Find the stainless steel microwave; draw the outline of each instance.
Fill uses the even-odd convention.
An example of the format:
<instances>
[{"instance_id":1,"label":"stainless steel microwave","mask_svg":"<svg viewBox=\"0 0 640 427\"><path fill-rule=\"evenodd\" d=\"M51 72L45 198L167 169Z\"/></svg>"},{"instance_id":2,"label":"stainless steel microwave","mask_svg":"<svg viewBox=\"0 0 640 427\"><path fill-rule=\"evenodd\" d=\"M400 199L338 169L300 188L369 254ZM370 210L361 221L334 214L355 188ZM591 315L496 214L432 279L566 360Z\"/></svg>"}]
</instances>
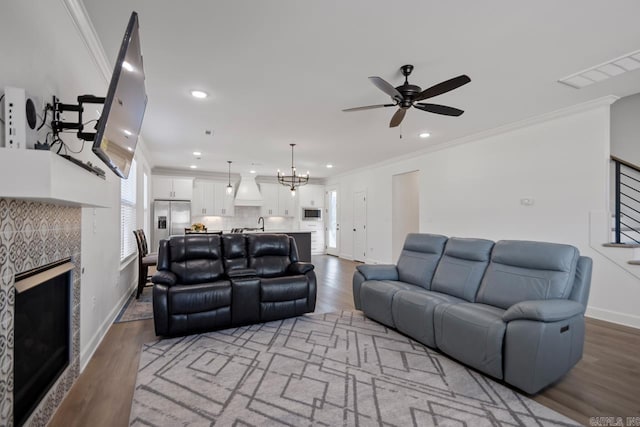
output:
<instances>
[{"instance_id":1,"label":"stainless steel microwave","mask_svg":"<svg viewBox=\"0 0 640 427\"><path fill-rule=\"evenodd\" d=\"M322 219L322 209L320 208L302 208L302 210L301 219L307 221L321 221Z\"/></svg>"}]
</instances>

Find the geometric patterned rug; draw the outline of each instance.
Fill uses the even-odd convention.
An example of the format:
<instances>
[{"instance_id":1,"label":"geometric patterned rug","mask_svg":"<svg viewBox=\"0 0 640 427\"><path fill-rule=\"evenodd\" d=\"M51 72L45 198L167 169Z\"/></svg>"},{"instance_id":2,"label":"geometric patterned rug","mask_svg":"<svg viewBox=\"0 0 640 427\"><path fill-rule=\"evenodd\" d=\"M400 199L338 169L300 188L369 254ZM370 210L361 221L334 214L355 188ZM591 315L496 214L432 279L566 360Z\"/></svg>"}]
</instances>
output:
<instances>
[{"instance_id":1,"label":"geometric patterned rug","mask_svg":"<svg viewBox=\"0 0 640 427\"><path fill-rule=\"evenodd\" d=\"M156 341L143 345L130 419L130 426L154 425L159 426L193 425L256 426L272 425L307 426L409 426L555 426L580 425L570 419L398 333L364 317L362 313L346 311L341 313L317 314L191 336Z\"/></svg>"}]
</instances>

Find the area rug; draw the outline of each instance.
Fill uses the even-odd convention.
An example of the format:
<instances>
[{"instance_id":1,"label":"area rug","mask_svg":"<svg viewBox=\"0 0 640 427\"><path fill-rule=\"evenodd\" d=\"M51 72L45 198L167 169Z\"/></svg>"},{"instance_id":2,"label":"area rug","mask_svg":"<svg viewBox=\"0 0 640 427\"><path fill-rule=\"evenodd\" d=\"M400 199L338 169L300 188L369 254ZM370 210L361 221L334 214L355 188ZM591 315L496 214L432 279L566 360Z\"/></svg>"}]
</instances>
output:
<instances>
[{"instance_id":1,"label":"area rug","mask_svg":"<svg viewBox=\"0 0 640 427\"><path fill-rule=\"evenodd\" d=\"M135 298L136 291L132 294L127 302L114 321L114 323L127 322L132 321L149 319L153 318L152 293L152 286L148 286L144 288L139 300Z\"/></svg>"},{"instance_id":2,"label":"area rug","mask_svg":"<svg viewBox=\"0 0 640 427\"><path fill-rule=\"evenodd\" d=\"M310 315L262 324L179 338L154 341L143 346L130 418L130 426L154 425L159 426L196 425L245 426L285 425L294 426L409 426L450 425L487 426L573 426L577 423L486 377L400 334L364 317L361 312Z\"/></svg>"}]
</instances>

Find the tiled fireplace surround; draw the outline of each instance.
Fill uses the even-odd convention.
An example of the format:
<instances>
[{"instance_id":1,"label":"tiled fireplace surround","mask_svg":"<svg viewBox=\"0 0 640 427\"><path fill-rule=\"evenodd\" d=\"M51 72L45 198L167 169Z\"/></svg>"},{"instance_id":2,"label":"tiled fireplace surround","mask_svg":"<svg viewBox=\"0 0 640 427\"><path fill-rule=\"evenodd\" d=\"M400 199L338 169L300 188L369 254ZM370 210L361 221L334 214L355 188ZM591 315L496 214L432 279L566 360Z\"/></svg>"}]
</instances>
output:
<instances>
[{"instance_id":1,"label":"tiled fireplace surround","mask_svg":"<svg viewBox=\"0 0 640 427\"><path fill-rule=\"evenodd\" d=\"M47 424L56 409L79 375L80 337L80 296L81 208L44 203L0 198L0 426L13 426L13 361L14 339L14 313L15 299L14 280L15 274L48 264L70 256L74 266L72 273L73 285L71 289L72 303L71 339L72 353L69 365L43 399L25 425L36 426L43 426Z\"/></svg>"}]
</instances>

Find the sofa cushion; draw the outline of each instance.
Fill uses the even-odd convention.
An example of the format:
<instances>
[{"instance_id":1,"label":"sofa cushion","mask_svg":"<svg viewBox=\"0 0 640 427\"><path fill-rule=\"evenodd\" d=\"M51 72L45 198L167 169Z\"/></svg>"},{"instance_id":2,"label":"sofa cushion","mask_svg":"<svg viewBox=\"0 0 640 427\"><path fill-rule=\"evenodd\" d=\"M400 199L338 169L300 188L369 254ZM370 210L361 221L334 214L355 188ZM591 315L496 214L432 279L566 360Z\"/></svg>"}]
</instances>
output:
<instances>
[{"instance_id":1,"label":"sofa cushion","mask_svg":"<svg viewBox=\"0 0 640 427\"><path fill-rule=\"evenodd\" d=\"M398 277L400 281L420 286L426 289L430 289L431 281L443 251L447 238L446 236L431 234L425 234L411 233L407 235L401 254L397 263Z\"/></svg>"},{"instance_id":2,"label":"sofa cushion","mask_svg":"<svg viewBox=\"0 0 640 427\"><path fill-rule=\"evenodd\" d=\"M281 234L251 234L247 236L249 263L248 267L256 270L258 276L265 277L273 277L285 274L289 265L293 261L289 258L291 249L289 236Z\"/></svg>"},{"instance_id":3,"label":"sofa cushion","mask_svg":"<svg viewBox=\"0 0 640 427\"><path fill-rule=\"evenodd\" d=\"M188 314L204 312L214 310L221 307L230 306L231 302L231 285L230 281L220 281L212 283L205 283L190 285L176 285L169 288L168 298L170 310L172 314Z\"/></svg>"},{"instance_id":4,"label":"sofa cushion","mask_svg":"<svg viewBox=\"0 0 640 427\"><path fill-rule=\"evenodd\" d=\"M238 269L244 269L248 268L247 246L246 237L244 234L236 234L223 234L222 237L223 259L225 271L229 272Z\"/></svg>"},{"instance_id":5,"label":"sofa cushion","mask_svg":"<svg viewBox=\"0 0 640 427\"><path fill-rule=\"evenodd\" d=\"M260 279L260 286L261 292L260 299L262 302L287 301L299 299L308 297L308 282L306 276L302 275L293 275L291 276L286 276Z\"/></svg>"},{"instance_id":6,"label":"sofa cushion","mask_svg":"<svg viewBox=\"0 0 640 427\"><path fill-rule=\"evenodd\" d=\"M362 310L367 316L375 320L388 326L395 327L392 315L392 301L395 294L401 290L422 290L422 287L399 281L383 281L373 280L371 281L365 281L360 288L360 295Z\"/></svg>"},{"instance_id":7,"label":"sofa cushion","mask_svg":"<svg viewBox=\"0 0 640 427\"><path fill-rule=\"evenodd\" d=\"M574 280L579 253L575 247L568 245L542 242L524 241L499 241L495 245L492 253L492 257L480 287L476 301L505 309L519 302L529 300L540 300L556 298L568 298L571 292Z\"/></svg>"},{"instance_id":8,"label":"sofa cushion","mask_svg":"<svg viewBox=\"0 0 640 427\"><path fill-rule=\"evenodd\" d=\"M432 281L431 290L451 295L472 302L474 301L484 273L489 262L494 242L482 239L452 238L448 240L442 257L439 263Z\"/></svg>"},{"instance_id":9,"label":"sofa cushion","mask_svg":"<svg viewBox=\"0 0 640 427\"><path fill-rule=\"evenodd\" d=\"M454 304L466 302L465 300L449 295L437 292L422 290L400 290L394 296L392 302L392 313L395 326L398 330L426 345L430 347L436 347L435 343L433 317L434 310L437 305L445 303Z\"/></svg>"},{"instance_id":10,"label":"sofa cushion","mask_svg":"<svg viewBox=\"0 0 640 427\"><path fill-rule=\"evenodd\" d=\"M440 304L435 307L434 314L435 342L438 348L442 351L464 363L498 379L502 379L503 375L502 362L502 350L506 324L501 320L504 310L484 304L466 302L458 304Z\"/></svg>"},{"instance_id":11,"label":"sofa cushion","mask_svg":"<svg viewBox=\"0 0 640 427\"><path fill-rule=\"evenodd\" d=\"M174 236L169 239L167 248L168 252L168 262L170 266L169 270L173 272L177 278L177 282L186 285L191 284L213 282L222 277L224 273L220 240L220 235L198 235L192 234L183 236Z\"/></svg>"}]
</instances>

